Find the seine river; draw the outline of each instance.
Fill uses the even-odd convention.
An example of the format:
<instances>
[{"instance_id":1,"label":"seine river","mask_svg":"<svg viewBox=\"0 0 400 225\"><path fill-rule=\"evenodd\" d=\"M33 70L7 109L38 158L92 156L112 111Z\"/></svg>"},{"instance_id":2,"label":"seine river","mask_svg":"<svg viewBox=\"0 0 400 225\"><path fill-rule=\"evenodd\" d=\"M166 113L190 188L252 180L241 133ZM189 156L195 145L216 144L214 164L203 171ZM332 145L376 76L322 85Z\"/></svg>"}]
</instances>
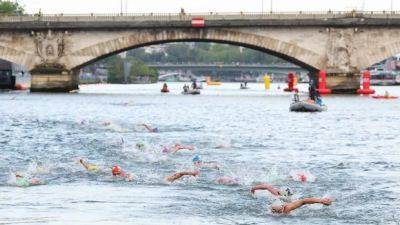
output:
<instances>
[{"instance_id":1,"label":"seine river","mask_svg":"<svg viewBox=\"0 0 400 225\"><path fill-rule=\"evenodd\" d=\"M182 84L170 83L171 94L160 94L161 83L150 85L94 85L82 86L79 94L33 94L25 92L1 92L0 98L0 224L234 224L400 224L400 100L377 100L369 97L337 95L323 98L329 111L320 113L289 113L290 96L278 89L275 83L270 91L265 91L262 84L250 84L250 90L239 90L239 84L224 84L218 87L206 87L200 96L185 96L180 93ZM275 215L268 211L275 198L263 190L251 196L250 186L265 182L280 188L289 187L293 190L295 198L314 197L329 197L334 200L331 206L312 205L303 207L287 215ZM193 169L192 158L198 154L204 162L213 162L220 165L220 170L202 168L198 177L187 177L172 184L165 183L164 178L176 172ZM26 188L16 187L14 175L16 171L42 180L46 184ZM135 175L133 183L111 177L111 167L116 164ZM173 154L162 153L162 146L177 143L195 146L195 152L183 151ZM105 172L88 172L76 162L81 158L97 165ZM316 178L303 183L290 179L288 175L300 171ZM239 184L229 186L217 184L215 180L222 177L232 177ZM400 95L400 87L378 87L378 93L388 90L393 94ZM144 122L159 129L159 133L149 133L141 126ZM139 150L134 146L139 142L144 142L146 150Z\"/></svg>"}]
</instances>

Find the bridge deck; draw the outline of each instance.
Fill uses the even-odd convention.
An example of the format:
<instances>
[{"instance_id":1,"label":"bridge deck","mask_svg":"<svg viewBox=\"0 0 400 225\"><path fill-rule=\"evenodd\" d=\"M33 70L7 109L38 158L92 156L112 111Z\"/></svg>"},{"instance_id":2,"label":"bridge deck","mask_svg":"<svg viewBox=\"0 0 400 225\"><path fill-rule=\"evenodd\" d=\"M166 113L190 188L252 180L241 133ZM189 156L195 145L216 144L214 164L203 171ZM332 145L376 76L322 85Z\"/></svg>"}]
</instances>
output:
<instances>
[{"instance_id":1,"label":"bridge deck","mask_svg":"<svg viewBox=\"0 0 400 225\"><path fill-rule=\"evenodd\" d=\"M259 13L216 13L218 12L202 13L174 14L170 13L144 14L68 14L38 15L6 16L0 16L0 29L11 29L15 30L22 29L47 29L51 28L55 29L59 28L70 29L92 28L99 29L117 28L180 27L190 27L192 18L205 18L207 27L240 26L248 27L257 26L375 26L396 25L400 26L400 12L377 12L371 11L367 12L351 11L339 11L337 12L287 12Z\"/></svg>"}]
</instances>

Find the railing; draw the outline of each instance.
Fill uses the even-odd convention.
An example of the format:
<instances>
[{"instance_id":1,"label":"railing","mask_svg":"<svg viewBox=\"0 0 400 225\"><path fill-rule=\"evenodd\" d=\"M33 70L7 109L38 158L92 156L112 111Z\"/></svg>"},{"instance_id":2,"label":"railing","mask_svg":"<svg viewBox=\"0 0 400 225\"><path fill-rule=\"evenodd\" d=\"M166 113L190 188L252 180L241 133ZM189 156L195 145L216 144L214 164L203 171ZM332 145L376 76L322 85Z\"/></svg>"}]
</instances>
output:
<instances>
[{"instance_id":1,"label":"railing","mask_svg":"<svg viewBox=\"0 0 400 225\"><path fill-rule=\"evenodd\" d=\"M263 19L311 19L324 19L347 18L373 18L396 19L400 18L400 11L342 11L308 12L301 12L272 12L254 13L250 12L222 13L215 12L203 13L160 13L110 14L35 14L16 16L0 15L0 22L32 22L36 21L51 22L83 22L122 21L190 21L192 18L197 17L203 18L206 20L235 20L242 19L246 20Z\"/></svg>"}]
</instances>

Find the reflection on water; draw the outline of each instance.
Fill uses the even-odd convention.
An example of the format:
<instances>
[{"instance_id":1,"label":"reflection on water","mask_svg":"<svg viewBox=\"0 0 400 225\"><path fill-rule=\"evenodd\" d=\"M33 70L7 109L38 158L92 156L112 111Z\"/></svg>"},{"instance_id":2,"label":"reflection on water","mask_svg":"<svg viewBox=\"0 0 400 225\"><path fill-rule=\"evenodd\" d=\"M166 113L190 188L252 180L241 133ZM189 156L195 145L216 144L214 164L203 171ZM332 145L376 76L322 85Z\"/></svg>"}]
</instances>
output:
<instances>
[{"instance_id":1,"label":"reflection on water","mask_svg":"<svg viewBox=\"0 0 400 225\"><path fill-rule=\"evenodd\" d=\"M98 85L82 86L80 94L54 94L2 93L0 97L0 224L90 224L314 224L399 224L400 198L400 142L398 125L400 108L399 100L378 100L367 97L345 96L328 96L324 98L328 108L327 112L310 114L289 112L290 95L277 90L276 83L268 93L261 84L250 84L250 90L239 90L239 84L225 84L219 87L205 87L201 96L184 96L180 94L182 84L170 84L171 93L163 95L159 92L162 84L148 85ZM268 182L280 187L291 187L296 197L329 196L335 199L331 207L312 206L302 208L287 216L277 216L270 214L267 210L274 200L269 194L261 192L253 197L249 192L251 185ZM181 170L193 169L192 159L195 154L201 155L202 160L220 164L221 170L202 169L199 178L186 178L171 185L164 183L164 177ZM46 185L27 188L16 188L12 176L15 171L22 171L44 180ZM135 175L135 181L130 183L110 177L111 167L116 164ZM164 154L161 146L171 146L176 143L196 146L195 151L181 151L175 154ZM287 177L294 171L305 171L316 177L314 182L296 182ZM88 173L76 162L80 157L98 165L104 172ZM215 180L222 177L236 178L239 184L228 186L218 185ZM149 133L138 125L147 123L159 129L160 133ZM387 89L394 95L400 95L399 87L378 87L378 94ZM139 150L135 147L137 142L144 142L145 150ZM37 162L43 163L38 168Z\"/></svg>"}]
</instances>

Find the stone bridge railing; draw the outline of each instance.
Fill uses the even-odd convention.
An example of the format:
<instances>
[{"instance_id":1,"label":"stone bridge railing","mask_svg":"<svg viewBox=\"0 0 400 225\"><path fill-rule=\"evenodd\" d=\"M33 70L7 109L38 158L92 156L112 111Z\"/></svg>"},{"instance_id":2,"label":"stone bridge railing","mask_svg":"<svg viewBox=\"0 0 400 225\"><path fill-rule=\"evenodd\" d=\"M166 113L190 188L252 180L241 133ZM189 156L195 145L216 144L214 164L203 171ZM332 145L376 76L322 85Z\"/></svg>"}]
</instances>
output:
<instances>
[{"instance_id":1,"label":"stone bridge railing","mask_svg":"<svg viewBox=\"0 0 400 225\"><path fill-rule=\"evenodd\" d=\"M314 12L273 12L253 13L249 12L223 13L216 12L202 13L157 13L113 14L33 14L17 16L0 16L0 22L28 22L32 21L55 22L84 22L123 21L185 21L190 20L193 18L203 18L206 20L256 20L264 19L277 20L288 20L303 19L307 20L318 19L333 19L356 18L387 19L400 19L400 11L336 11Z\"/></svg>"}]
</instances>

